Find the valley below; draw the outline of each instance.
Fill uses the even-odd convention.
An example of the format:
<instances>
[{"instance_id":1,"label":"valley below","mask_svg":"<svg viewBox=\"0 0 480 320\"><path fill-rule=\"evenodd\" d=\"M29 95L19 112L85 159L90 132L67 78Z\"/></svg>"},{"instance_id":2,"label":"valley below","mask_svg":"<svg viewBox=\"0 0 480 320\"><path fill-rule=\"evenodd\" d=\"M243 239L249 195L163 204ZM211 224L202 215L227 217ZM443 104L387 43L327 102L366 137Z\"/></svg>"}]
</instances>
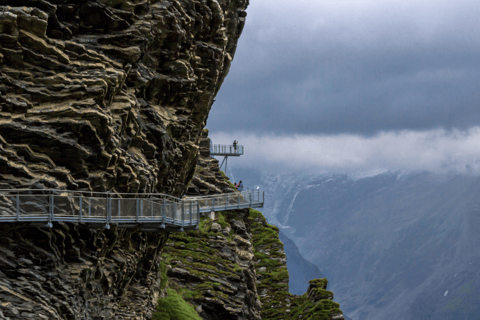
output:
<instances>
[{"instance_id":1,"label":"valley below","mask_svg":"<svg viewBox=\"0 0 480 320\"><path fill-rule=\"evenodd\" d=\"M461 174L405 173L388 173L367 177L327 174L320 175L284 174L270 175L266 174L249 176L246 172L239 172L251 185L261 185L271 196L265 206L264 213L270 223L277 225L285 236L292 239L305 259L315 264L328 279L336 300L341 304L345 315L354 320L415 320L442 319L475 320L480 316L480 279L479 274L480 252L478 248L480 223L480 178ZM287 251L287 259L298 259L293 257Z\"/></svg>"}]
</instances>

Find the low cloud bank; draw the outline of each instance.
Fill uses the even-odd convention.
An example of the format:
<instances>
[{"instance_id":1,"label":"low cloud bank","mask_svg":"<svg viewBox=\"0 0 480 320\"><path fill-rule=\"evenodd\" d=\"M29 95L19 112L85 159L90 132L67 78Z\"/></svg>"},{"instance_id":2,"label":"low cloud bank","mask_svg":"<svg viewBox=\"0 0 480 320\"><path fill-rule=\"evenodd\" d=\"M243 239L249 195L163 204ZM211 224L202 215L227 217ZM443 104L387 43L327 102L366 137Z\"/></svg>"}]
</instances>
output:
<instances>
[{"instance_id":1,"label":"low cloud bank","mask_svg":"<svg viewBox=\"0 0 480 320\"><path fill-rule=\"evenodd\" d=\"M357 174L372 174L396 170L446 172L453 171L457 173L480 174L480 127L474 127L466 131L454 130L447 131L443 130L386 132L370 137L346 134L334 135L295 135L290 137L269 135L261 136L251 134L211 133L210 136L214 144L230 144L235 140L245 147L245 155L229 163L237 167L252 168L273 172L282 170L295 171L308 171Z\"/></svg>"}]
</instances>

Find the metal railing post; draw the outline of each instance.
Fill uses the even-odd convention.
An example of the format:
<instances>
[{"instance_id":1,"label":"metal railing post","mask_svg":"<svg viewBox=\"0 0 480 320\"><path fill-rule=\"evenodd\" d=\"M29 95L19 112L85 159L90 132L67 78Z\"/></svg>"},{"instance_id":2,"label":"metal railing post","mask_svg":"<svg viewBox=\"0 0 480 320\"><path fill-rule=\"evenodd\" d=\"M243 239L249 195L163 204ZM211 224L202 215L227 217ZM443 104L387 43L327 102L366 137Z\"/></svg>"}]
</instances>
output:
<instances>
[{"instance_id":1,"label":"metal railing post","mask_svg":"<svg viewBox=\"0 0 480 320\"><path fill-rule=\"evenodd\" d=\"M136 221L138 224L139 220L139 215L140 199L138 198L136 198Z\"/></svg>"},{"instance_id":2,"label":"metal railing post","mask_svg":"<svg viewBox=\"0 0 480 320\"><path fill-rule=\"evenodd\" d=\"M107 198L107 219L106 228L109 229L110 229L111 215L111 198L110 193L108 193Z\"/></svg>"},{"instance_id":3,"label":"metal railing post","mask_svg":"<svg viewBox=\"0 0 480 320\"><path fill-rule=\"evenodd\" d=\"M252 194L253 193L249 192L250 204L250 208L252 205Z\"/></svg>"},{"instance_id":4,"label":"metal railing post","mask_svg":"<svg viewBox=\"0 0 480 320\"><path fill-rule=\"evenodd\" d=\"M53 191L50 196L50 212L48 226L51 227L53 226L52 221L53 223L54 213L54 196Z\"/></svg>"},{"instance_id":5,"label":"metal railing post","mask_svg":"<svg viewBox=\"0 0 480 320\"><path fill-rule=\"evenodd\" d=\"M163 211L162 216L163 214L162 221L164 223L165 223L166 217L166 200L164 197L163 206Z\"/></svg>"},{"instance_id":6,"label":"metal railing post","mask_svg":"<svg viewBox=\"0 0 480 320\"><path fill-rule=\"evenodd\" d=\"M173 214L174 212L173 217L173 221L174 223L177 217L177 213L176 202L173 202Z\"/></svg>"},{"instance_id":7,"label":"metal railing post","mask_svg":"<svg viewBox=\"0 0 480 320\"><path fill-rule=\"evenodd\" d=\"M192 207L193 203L191 201L190 203L190 226L192 225L193 211L193 205Z\"/></svg>"},{"instance_id":8,"label":"metal railing post","mask_svg":"<svg viewBox=\"0 0 480 320\"><path fill-rule=\"evenodd\" d=\"M185 217L184 206L184 201L181 202L181 207L182 221L181 226L182 224L182 230L184 226Z\"/></svg>"},{"instance_id":9,"label":"metal railing post","mask_svg":"<svg viewBox=\"0 0 480 320\"><path fill-rule=\"evenodd\" d=\"M83 206L83 198L82 194L80 194L79 199L79 222L82 223Z\"/></svg>"},{"instance_id":10,"label":"metal railing post","mask_svg":"<svg viewBox=\"0 0 480 320\"><path fill-rule=\"evenodd\" d=\"M119 197L118 202L118 212L117 214L119 219L121 216L121 200Z\"/></svg>"},{"instance_id":11,"label":"metal railing post","mask_svg":"<svg viewBox=\"0 0 480 320\"><path fill-rule=\"evenodd\" d=\"M89 203L88 210L88 214L90 218L91 216L91 198L89 198L89 202L87 203Z\"/></svg>"},{"instance_id":12,"label":"metal railing post","mask_svg":"<svg viewBox=\"0 0 480 320\"><path fill-rule=\"evenodd\" d=\"M240 192L238 195L238 200L237 198L238 203L237 201L237 207L240 208Z\"/></svg>"},{"instance_id":13,"label":"metal railing post","mask_svg":"<svg viewBox=\"0 0 480 320\"><path fill-rule=\"evenodd\" d=\"M197 225L198 227L200 220L200 205L198 201L197 202L197 216L196 214Z\"/></svg>"},{"instance_id":14,"label":"metal railing post","mask_svg":"<svg viewBox=\"0 0 480 320\"><path fill-rule=\"evenodd\" d=\"M212 198L212 211L215 211L215 198Z\"/></svg>"},{"instance_id":15,"label":"metal railing post","mask_svg":"<svg viewBox=\"0 0 480 320\"><path fill-rule=\"evenodd\" d=\"M18 193L17 192L16 199L16 221L19 221L20 219L20 198Z\"/></svg>"}]
</instances>

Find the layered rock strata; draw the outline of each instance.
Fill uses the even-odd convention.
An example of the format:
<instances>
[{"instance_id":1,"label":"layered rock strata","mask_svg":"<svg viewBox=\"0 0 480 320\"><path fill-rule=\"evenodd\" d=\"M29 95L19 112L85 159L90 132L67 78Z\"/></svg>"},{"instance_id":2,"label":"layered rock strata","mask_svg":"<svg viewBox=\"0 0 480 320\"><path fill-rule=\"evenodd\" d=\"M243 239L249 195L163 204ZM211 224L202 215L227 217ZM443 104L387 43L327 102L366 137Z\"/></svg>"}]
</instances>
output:
<instances>
[{"instance_id":1,"label":"layered rock strata","mask_svg":"<svg viewBox=\"0 0 480 320\"><path fill-rule=\"evenodd\" d=\"M167 233L143 233L125 229L102 231L76 228L66 224L55 224L53 229L28 228L12 224L0 224L0 319L80 319L150 319L155 309L158 297L164 294L160 289L159 269L161 260L159 252L168 237Z\"/></svg>"},{"instance_id":2,"label":"layered rock strata","mask_svg":"<svg viewBox=\"0 0 480 320\"><path fill-rule=\"evenodd\" d=\"M106 0L90 1L4 0L0 12L0 169L2 188L41 187L127 192L161 192L177 195L183 194L194 172L198 150L198 140L215 97L229 69L245 21L247 0L178 1L174 0Z\"/></svg>"}]
</instances>

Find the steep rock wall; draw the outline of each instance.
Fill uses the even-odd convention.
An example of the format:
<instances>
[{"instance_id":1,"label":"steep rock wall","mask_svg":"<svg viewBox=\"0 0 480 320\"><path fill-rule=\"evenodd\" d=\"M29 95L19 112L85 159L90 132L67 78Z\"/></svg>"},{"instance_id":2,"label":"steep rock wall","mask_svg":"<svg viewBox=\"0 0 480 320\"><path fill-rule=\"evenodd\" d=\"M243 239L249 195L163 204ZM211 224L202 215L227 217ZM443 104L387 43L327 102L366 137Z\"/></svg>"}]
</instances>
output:
<instances>
[{"instance_id":1,"label":"steep rock wall","mask_svg":"<svg viewBox=\"0 0 480 320\"><path fill-rule=\"evenodd\" d=\"M176 0L109 0L87 1L63 0L4 0L0 12L0 106L2 110L0 125L0 170L2 187L49 187L88 190L109 190L127 192L163 192L175 195L182 195L192 177L198 151L198 139L216 95L233 59L237 42L244 25L248 0L214 0L204 1Z\"/></svg>"},{"instance_id":2,"label":"steep rock wall","mask_svg":"<svg viewBox=\"0 0 480 320\"><path fill-rule=\"evenodd\" d=\"M109 0L87 1L65 0L2 0L0 11L0 188L47 188L123 192L161 192L179 196L184 194L195 170L200 135L215 97L228 71L245 21L247 0L210 0L206 1L174 0ZM160 286L160 252L169 234L147 234L134 230L88 230L69 224L54 224L53 229L32 228L22 224L1 224L0 233L0 319L150 319L158 297L165 295Z\"/></svg>"}]
</instances>

